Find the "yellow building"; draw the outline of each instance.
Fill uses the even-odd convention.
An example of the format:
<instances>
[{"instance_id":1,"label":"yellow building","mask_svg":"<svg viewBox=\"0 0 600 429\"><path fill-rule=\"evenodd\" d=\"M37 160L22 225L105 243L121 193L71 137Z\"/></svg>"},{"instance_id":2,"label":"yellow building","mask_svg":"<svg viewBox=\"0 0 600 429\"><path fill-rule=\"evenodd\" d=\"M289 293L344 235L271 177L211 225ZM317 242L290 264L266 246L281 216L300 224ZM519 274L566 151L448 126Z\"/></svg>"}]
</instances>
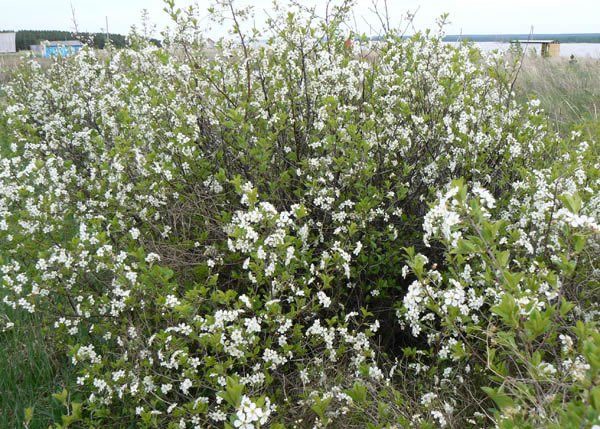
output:
<instances>
[{"instance_id":1,"label":"yellow building","mask_svg":"<svg viewBox=\"0 0 600 429\"><path fill-rule=\"evenodd\" d=\"M522 45L526 49L530 47L540 48L539 51L543 57L556 57L560 56L560 42L555 40L515 40L510 43Z\"/></svg>"}]
</instances>

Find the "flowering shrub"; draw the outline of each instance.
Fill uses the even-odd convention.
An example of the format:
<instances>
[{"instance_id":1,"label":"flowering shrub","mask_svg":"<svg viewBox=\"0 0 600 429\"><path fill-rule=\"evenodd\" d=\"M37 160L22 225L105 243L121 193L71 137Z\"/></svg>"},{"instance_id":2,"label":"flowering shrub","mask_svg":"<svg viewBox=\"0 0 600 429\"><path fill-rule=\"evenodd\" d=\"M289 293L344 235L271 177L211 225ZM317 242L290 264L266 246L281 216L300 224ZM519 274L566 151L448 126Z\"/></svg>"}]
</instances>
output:
<instances>
[{"instance_id":1,"label":"flowering shrub","mask_svg":"<svg viewBox=\"0 0 600 429\"><path fill-rule=\"evenodd\" d=\"M33 61L5 87L3 119L10 139L0 150L0 250L2 307L39 314L55 348L69 355L78 376L71 393L81 401L75 408L61 395L68 411L63 420L87 427L255 428L264 427L483 427L592 427L600 413L600 338L597 330L598 186L597 148L576 133L566 140L549 132L537 102L515 103L500 56L485 56L468 43L455 48L441 42L440 34L424 33L407 39L391 31L377 44L361 39L350 45L342 25L350 8L344 3L325 22L299 9L278 12L261 37L243 33L237 20L244 14L232 9L238 41L222 40L214 51L208 48L194 17L166 2L177 28L160 49L133 35L132 46L99 59L91 49L41 70ZM1 316L2 329L10 329L13 321Z\"/></svg>"},{"instance_id":2,"label":"flowering shrub","mask_svg":"<svg viewBox=\"0 0 600 429\"><path fill-rule=\"evenodd\" d=\"M598 239L597 201L589 201L584 208L579 194L567 194L571 181L532 171L531 180L521 184L527 197L518 203L513 196L507 208L496 210L496 201L489 193L476 185L469 191L463 182L453 182L425 218L425 236L437 238L447 249L442 271L434 264L430 269L427 256L415 253L413 247L407 250L409 272L416 276L404 298L399 315L410 327L413 335L426 334L431 353L435 353L437 369L443 372L442 384L478 375L490 380L492 385L483 387L499 408L496 418L501 427L568 427L585 424L587 418L596 422L598 414L595 401L587 410L584 404L597 393L598 362L597 355L600 338L594 324L595 304L585 299L588 293L573 290L597 282L597 272L584 268L577 269L577 264L593 265L598 251L597 242L589 242L588 252L584 252L586 240ZM529 198L547 187L549 180L555 192L537 200L537 210L528 207L527 217L513 207L529 203ZM586 414L573 419L575 409ZM579 154L587 150L587 145L582 145ZM585 280L577 277L587 271ZM596 213L593 218L583 212ZM541 246L530 243L532 238ZM556 196L562 195L562 204ZM562 407L569 402L567 411Z\"/></svg>"}]
</instances>

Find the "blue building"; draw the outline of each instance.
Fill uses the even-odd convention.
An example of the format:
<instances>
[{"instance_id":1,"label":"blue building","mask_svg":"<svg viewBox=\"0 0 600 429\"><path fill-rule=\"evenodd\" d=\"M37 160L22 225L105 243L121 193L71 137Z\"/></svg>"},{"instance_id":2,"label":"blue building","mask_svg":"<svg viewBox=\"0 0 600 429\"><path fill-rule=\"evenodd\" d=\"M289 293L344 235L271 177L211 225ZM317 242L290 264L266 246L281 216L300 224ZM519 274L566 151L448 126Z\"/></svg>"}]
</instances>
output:
<instances>
[{"instance_id":1,"label":"blue building","mask_svg":"<svg viewBox=\"0 0 600 429\"><path fill-rule=\"evenodd\" d=\"M42 56L45 58L60 56L64 57L69 56L75 54L80 51L83 47L83 43L79 41L47 41L41 43L42 49Z\"/></svg>"}]
</instances>

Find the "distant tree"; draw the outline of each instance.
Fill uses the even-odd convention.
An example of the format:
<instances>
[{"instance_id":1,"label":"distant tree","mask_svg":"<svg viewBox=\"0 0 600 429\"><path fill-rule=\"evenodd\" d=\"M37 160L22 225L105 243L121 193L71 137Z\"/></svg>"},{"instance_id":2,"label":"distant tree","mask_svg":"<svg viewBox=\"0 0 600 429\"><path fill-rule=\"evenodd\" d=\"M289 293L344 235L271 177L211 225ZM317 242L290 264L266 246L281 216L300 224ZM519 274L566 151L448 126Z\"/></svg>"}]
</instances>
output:
<instances>
[{"instance_id":1,"label":"distant tree","mask_svg":"<svg viewBox=\"0 0 600 429\"><path fill-rule=\"evenodd\" d=\"M31 45L40 44L43 40L63 41L76 39L100 49L104 48L106 44L106 33L80 33L76 36L71 32L66 31L44 30L24 30L16 32L16 46L17 50L29 50ZM121 48L127 46L127 41L125 36L120 34L108 34L109 38L114 47Z\"/></svg>"}]
</instances>

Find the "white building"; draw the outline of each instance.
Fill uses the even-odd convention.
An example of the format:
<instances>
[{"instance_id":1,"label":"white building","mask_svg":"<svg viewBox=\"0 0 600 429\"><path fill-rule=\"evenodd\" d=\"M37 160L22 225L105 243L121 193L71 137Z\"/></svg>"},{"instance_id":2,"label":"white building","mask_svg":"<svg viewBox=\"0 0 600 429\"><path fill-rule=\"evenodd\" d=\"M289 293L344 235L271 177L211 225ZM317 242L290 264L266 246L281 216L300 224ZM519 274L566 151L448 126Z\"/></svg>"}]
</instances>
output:
<instances>
[{"instance_id":1,"label":"white building","mask_svg":"<svg viewBox=\"0 0 600 429\"><path fill-rule=\"evenodd\" d=\"M0 32L0 54L5 53L12 53L16 52L16 33L12 32Z\"/></svg>"}]
</instances>

